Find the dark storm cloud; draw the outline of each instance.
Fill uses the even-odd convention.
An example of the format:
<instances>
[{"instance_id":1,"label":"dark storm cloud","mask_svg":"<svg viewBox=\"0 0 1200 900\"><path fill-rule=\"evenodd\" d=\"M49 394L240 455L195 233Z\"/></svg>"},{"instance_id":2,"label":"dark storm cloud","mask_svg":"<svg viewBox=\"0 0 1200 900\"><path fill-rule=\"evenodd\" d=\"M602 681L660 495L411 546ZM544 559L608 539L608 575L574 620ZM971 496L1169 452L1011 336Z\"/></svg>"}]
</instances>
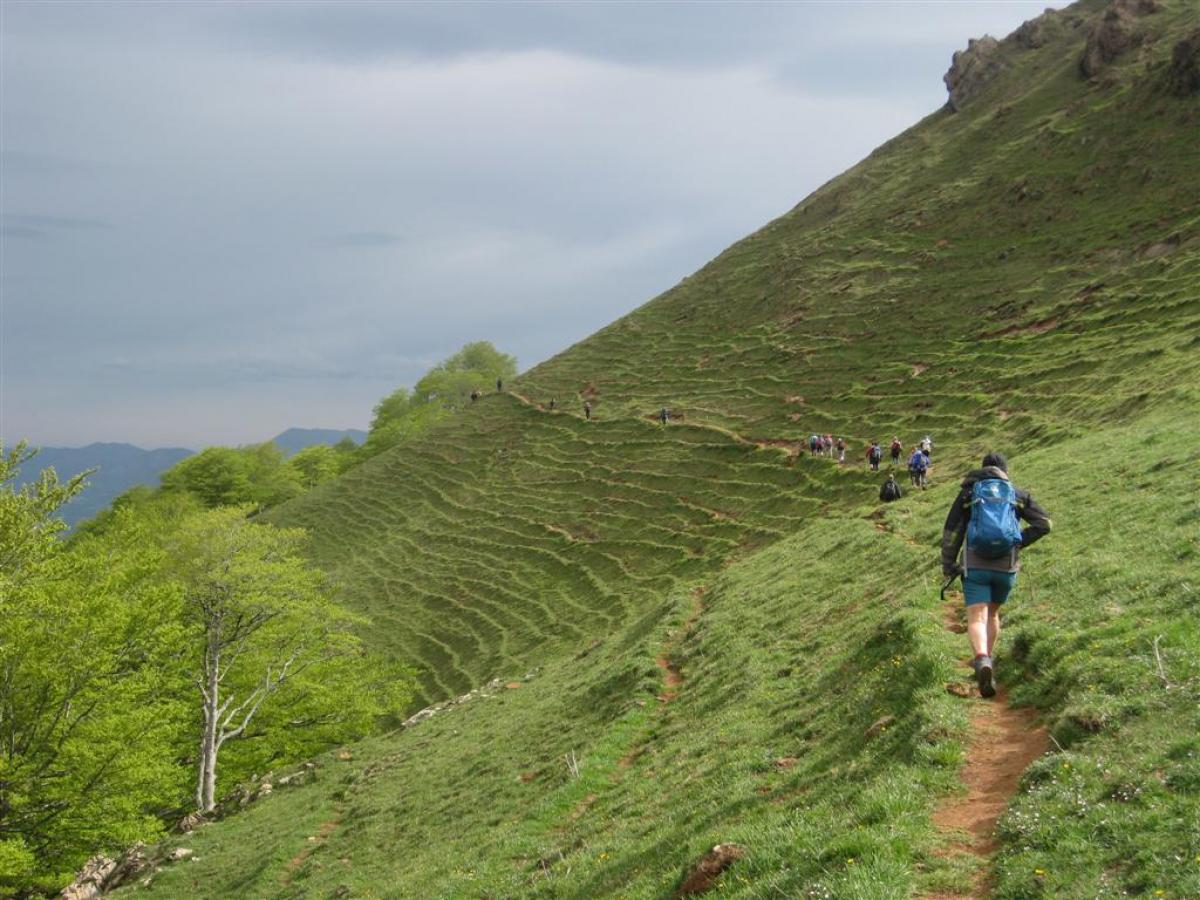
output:
<instances>
[{"instance_id":1,"label":"dark storm cloud","mask_svg":"<svg viewBox=\"0 0 1200 900\"><path fill-rule=\"evenodd\" d=\"M952 51L985 30L1003 33L1040 9L1033 3L634 4L584 3L9 3L3 3L0 126L3 233L0 434L51 443L112 439L189 445L260 438L292 425L361 426L375 401L469 340L489 339L532 365L653 296L944 101L941 77Z\"/></svg>"}]
</instances>

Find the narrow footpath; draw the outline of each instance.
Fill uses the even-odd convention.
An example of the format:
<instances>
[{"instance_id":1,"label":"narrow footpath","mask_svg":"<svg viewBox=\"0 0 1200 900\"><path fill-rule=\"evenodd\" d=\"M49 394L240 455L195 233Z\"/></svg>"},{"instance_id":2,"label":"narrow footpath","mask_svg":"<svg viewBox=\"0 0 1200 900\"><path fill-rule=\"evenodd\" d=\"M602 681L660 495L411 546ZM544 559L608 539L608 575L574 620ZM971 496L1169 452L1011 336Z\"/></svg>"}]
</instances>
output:
<instances>
[{"instance_id":1,"label":"narrow footpath","mask_svg":"<svg viewBox=\"0 0 1200 900\"><path fill-rule=\"evenodd\" d=\"M996 696L989 701L979 697L977 690L971 689L970 736L961 777L968 791L945 798L931 817L936 827L946 835L945 854L964 853L977 857L979 863L974 880L957 891L926 894L924 900L983 900L990 895L987 862L997 846L994 834L996 823L1017 791L1023 772L1048 749L1048 734L1033 710L1012 708L1001 682ZM947 629L958 634L964 633L961 596L946 603L943 612Z\"/></svg>"}]
</instances>

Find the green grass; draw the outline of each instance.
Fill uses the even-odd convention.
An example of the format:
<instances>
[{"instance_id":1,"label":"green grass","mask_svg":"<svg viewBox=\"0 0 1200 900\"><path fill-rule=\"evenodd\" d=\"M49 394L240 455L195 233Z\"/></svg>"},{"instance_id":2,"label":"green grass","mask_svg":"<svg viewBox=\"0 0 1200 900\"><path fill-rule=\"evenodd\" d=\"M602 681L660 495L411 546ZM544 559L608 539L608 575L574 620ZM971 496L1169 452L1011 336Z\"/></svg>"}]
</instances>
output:
<instances>
[{"instance_id":1,"label":"green grass","mask_svg":"<svg viewBox=\"0 0 1200 900\"><path fill-rule=\"evenodd\" d=\"M696 617L690 591L670 592L655 610L576 655L555 659L520 688L458 707L404 732L353 747L354 760L322 759L317 784L289 790L185 841L200 859L165 870L154 882L159 896L330 896L343 884L354 897L665 897L709 845L734 840L750 852L723 877L723 894L751 897L903 897L914 891L961 882L964 861L938 855L928 816L940 797L955 790L971 702L948 694L944 685L961 679L965 639L942 630L933 547L955 484L948 480L869 519L869 505L818 520L713 578ZM1126 889L1186 898L1200 888L1200 746L1200 631L1195 614L1200 423L1176 409L1013 458L1013 472L1053 514L1056 531L1029 554L1006 623L999 671L1018 702L1040 707L1061 747L1035 765L1001 828L997 897L1095 896ZM661 673L652 660L665 650L686 678L674 702L660 703ZM285 882L285 862L306 848L322 822L339 823ZM1152 644L1158 636L1169 688L1158 677ZM865 730L885 714L896 721L872 740ZM1140 526L1149 495L1155 527ZM573 778L564 759L574 752L580 773Z\"/></svg>"},{"instance_id":2,"label":"green grass","mask_svg":"<svg viewBox=\"0 0 1200 900\"><path fill-rule=\"evenodd\" d=\"M490 396L426 434L269 515L272 521L311 529L316 556L351 605L371 617L370 642L420 668L424 702L539 669L522 687L454 708L412 729L355 745L351 760L322 759L317 784L288 790L186 840L199 858L162 871L149 894L179 897L517 897L666 897L708 846L734 840L748 851L721 879L722 894L749 897L902 897L963 884L974 862L946 854L928 816L941 798L956 790L971 702L949 694L966 641L942 630L935 545L959 475L992 443L1009 451L1016 479L1051 510L1056 531L1030 552L1008 619L999 671L1016 702L1039 708L1058 744L1031 772L1002 825L992 874L998 898L1200 894L1200 633L1196 624L1200 370L1200 173L1195 158L1200 101L1164 95L1161 72L1174 40L1197 21L1194 6L1178 0L1142 22L1148 37L1095 85L1080 80L1075 65L1095 2L1058 14L1054 40L1036 51L1015 51L1013 67L961 114L936 113L656 300L517 379L512 390L536 404L558 398L555 414L511 396ZM934 489L876 511L877 479L860 464L863 440L899 433L909 443L929 430L936 439ZM754 442L798 440L814 430L847 434L855 465L842 468ZM678 698L664 705L657 655L666 652L686 677ZM663 430L647 418L666 402L680 420ZM596 422L575 414L583 396L593 397ZM1171 237L1178 246L1158 257L1142 249ZM893 725L869 740L866 729L889 714Z\"/></svg>"}]
</instances>

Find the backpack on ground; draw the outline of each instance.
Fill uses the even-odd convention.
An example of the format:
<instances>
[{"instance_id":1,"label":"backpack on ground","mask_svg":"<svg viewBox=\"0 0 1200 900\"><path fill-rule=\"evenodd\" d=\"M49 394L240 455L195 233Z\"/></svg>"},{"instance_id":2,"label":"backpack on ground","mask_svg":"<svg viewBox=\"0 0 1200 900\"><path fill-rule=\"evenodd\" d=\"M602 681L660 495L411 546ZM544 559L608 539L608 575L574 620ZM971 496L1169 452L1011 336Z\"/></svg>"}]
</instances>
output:
<instances>
[{"instance_id":1,"label":"backpack on ground","mask_svg":"<svg viewBox=\"0 0 1200 900\"><path fill-rule=\"evenodd\" d=\"M1009 481L997 478L979 480L972 486L971 505L971 514L966 533L966 545L981 557L995 559L1010 553L1021 542L1021 531L1017 513L1018 502L1016 489Z\"/></svg>"}]
</instances>

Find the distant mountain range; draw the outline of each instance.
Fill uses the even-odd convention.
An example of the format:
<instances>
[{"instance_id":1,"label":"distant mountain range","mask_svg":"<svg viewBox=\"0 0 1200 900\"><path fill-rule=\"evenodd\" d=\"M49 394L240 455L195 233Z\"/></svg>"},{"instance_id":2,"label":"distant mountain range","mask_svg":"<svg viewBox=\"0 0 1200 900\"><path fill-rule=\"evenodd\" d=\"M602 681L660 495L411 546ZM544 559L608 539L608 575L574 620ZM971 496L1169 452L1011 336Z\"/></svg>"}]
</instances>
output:
<instances>
[{"instance_id":1,"label":"distant mountain range","mask_svg":"<svg viewBox=\"0 0 1200 900\"><path fill-rule=\"evenodd\" d=\"M158 485L160 474L191 454L192 450L181 448L164 448L148 450L125 443L94 443L80 448L43 447L17 478L18 485L35 480L43 469L53 467L62 481L90 469L98 470L88 478L88 487L61 509L60 516L71 526L95 515L104 509L118 496L135 485Z\"/></svg>"},{"instance_id":2,"label":"distant mountain range","mask_svg":"<svg viewBox=\"0 0 1200 900\"><path fill-rule=\"evenodd\" d=\"M42 447L32 462L21 472L16 481L17 486L36 479L42 469L53 467L61 479L65 480L89 469L97 470L88 478L88 487L60 511L61 518L72 526L101 512L117 497L136 485L157 486L162 473L195 452L185 448L163 448L147 450L127 443L95 443L79 448ZM335 444L347 437L361 444L367 432L357 429L314 429L292 428L281 433L272 439L287 456L309 446L320 444Z\"/></svg>"},{"instance_id":3,"label":"distant mountain range","mask_svg":"<svg viewBox=\"0 0 1200 900\"><path fill-rule=\"evenodd\" d=\"M273 438L273 442L280 447L287 457L307 447L322 444L333 445L348 437L356 444L361 444L366 440L367 432L359 429L290 428Z\"/></svg>"}]
</instances>

